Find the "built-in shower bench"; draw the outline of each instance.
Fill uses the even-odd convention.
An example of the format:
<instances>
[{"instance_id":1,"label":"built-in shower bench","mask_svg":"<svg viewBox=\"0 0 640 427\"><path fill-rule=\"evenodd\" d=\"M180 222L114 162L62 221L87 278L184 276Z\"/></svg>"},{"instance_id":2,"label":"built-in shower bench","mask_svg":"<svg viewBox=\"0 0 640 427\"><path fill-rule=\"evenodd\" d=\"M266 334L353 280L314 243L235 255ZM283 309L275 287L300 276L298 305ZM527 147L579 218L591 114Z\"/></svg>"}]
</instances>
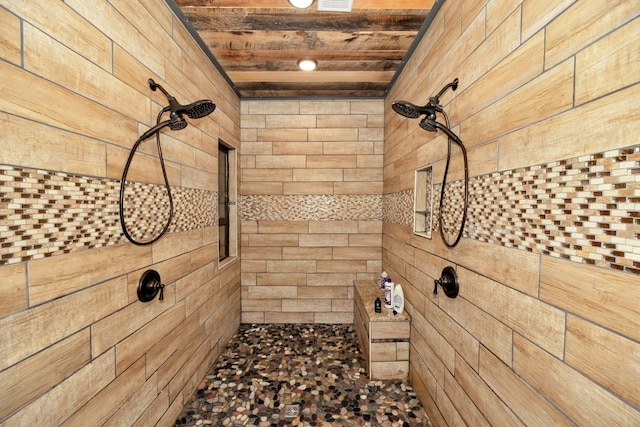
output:
<instances>
[{"instance_id":1,"label":"built-in shower bench","mask_svg":"<svg viewBox=\"0 0 640 427\"><path fill-rule=\"evenodd\" d=\"M400 314L393 315L393 310L384 307L384 292L377 281L367 280L355 280L354 326L365 361L368 375L370 379L407 379L409 374L410 318L406 311ZM376 313L374 307L375 297L379 297L382 303L382 313Z\"/></svg>"}]
</instances>

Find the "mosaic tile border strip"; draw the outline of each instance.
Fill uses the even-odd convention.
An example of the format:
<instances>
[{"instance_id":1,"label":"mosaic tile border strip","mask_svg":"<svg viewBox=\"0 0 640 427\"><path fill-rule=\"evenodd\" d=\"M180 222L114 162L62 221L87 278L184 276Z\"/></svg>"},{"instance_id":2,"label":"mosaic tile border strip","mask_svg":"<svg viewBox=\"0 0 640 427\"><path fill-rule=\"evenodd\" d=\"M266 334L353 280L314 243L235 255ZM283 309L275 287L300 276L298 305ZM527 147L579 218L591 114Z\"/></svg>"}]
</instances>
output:
<instances>
[{"instance_id":1,"label":"mosaic tile border strip","mask_svg":"<svg viewBox=\"0 0 640 427\"><path fill-rule=\"evenodd\" d=\"M104 178L89 177L59 172L10 166L0 164L0 265L14 264L61 254L119 244L126 241L120 227L118 208L120 181ZM134 224L129 232L135 236L151 235L166 223L167 216L162 216L168 211L165 191L162 186L136 183L128 183L125 195L125 213L134 214L132 219L127 216L127 224ZM172 191L175 214L168 232L181 232L215 225L217 216L217 192L176 187Z\"/></svg>"},{"instance_id":2,"label":"mosaic tile border strip","mask_svg":"<svg viewBox=\"0 0 640 427\"><path fill-rule=\"evenodd\" d=\"M242 195L239 199L239 215L241 220L266 221L322 221L363 220L382 220L382 195Z\"/></svg>"},{"instance_id":3,"label":"mosaic tile border strip","mask_svg":"<svg viewBox=\"0 0 640 427\"><path fill-rule=\"evenodd\" d=\"M470 179L468 215L463 237L568 260L627 272L640 275L640 145L484 175ZM445 231L454 234L460 217L463 198L462 181L447 183L445 203ZM385 221L411 226L403 215L390 216L390 204L395 212L401 210L411 215L413 208L413 197L403 193L385 194ZM432 229L438 230L440 185L434 185L434 219Z\"/></svg>"}]
</instances>

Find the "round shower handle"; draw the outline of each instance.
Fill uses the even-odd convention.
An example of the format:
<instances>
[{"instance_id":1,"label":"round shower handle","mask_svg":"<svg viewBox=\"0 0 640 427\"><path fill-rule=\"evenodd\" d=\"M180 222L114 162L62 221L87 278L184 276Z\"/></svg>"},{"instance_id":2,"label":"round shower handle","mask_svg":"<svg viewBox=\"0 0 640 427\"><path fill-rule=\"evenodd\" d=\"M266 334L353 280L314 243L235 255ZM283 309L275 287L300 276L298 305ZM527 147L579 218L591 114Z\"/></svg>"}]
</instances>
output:
<instances>
[{"instance_id":1,"label":"round shower handle","mask_svg":"<svg viewBox=\"0 0 640 427\"><path fill-rule=\"evenodd\" d=\"M454 269L449 266L443 269L440 279L433 280L435 284L433 293L434 295L438 293L438 286L441 285L447 297L454 298L458 295L459 289L459 284L457 276Z\"/></svg>"},{"instance_id":2,"label":"round shower handle","mask_svg":"<svg viewBox=\"0 0 640 427\"><path fill-rule=\"evenodd\" d=\"M165 285L161 283L160 274L154 270L148 270L143 273L138 284L137 291L138 299L142 302L148 302L153 300L159 292L160 294L159 299L161 302L164 298L163 293Z\"/></svg>"}]
</instances>

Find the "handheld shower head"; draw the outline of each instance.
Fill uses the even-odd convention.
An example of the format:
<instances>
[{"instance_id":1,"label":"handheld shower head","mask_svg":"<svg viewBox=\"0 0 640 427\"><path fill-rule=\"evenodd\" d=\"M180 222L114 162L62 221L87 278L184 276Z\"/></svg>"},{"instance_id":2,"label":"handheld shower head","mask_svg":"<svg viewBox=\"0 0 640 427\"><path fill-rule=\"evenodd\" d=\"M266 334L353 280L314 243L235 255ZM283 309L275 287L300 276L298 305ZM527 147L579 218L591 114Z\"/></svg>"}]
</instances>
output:
<instances>
[{"instance_id":1,"label":"handheld shower head","mask_svg":"<svg viewBox=\"0 0 640 427\"><path fill-rule=\"evenodd\" d=\"M185 106L178 102L175 97L171 96L161 85L156 83L153 79L149 79L148 81L150 88L154 91L158 89L166 96L169 102L169 109L171 117L180 116L186 113L189 118L196 119L202 118L212 113L216 107L214 103L210 100L200 100ZM186 127L186 121L184 125L175 129L171 127L172 130L178 130Z\"/></svg>"},{"instance_id":2,"label":"handheld shower head","mask_svg":"<svg viewBox=\"0 0 640 427\"><path fill-rule=\"evenodd\" d=\"M430 117L425 117L420 123L420 127L425 130L431 132L436 132L437 130L436 124L437 122L433 119L428 118Z\"/></svg>"}]
</instances>

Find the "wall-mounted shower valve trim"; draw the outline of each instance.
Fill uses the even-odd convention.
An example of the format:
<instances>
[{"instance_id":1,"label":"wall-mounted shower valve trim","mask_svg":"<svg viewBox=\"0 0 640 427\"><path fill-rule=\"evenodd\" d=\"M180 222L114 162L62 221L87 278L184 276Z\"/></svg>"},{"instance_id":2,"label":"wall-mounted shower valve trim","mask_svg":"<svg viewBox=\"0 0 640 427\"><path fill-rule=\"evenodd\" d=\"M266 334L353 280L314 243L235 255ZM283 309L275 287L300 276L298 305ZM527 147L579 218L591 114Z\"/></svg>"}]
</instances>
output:
<instances>
[{"instance_id":1,"label":"wall-mounted shower valve trim","mask_svg":"<svg viewBox=\"0 0 640 427\"><path fill-rule=\"evenodd\" d=\"M453 298L457 297L459 290L459 284L457 276L454 269L449 266L443 269L440 279L433 280L435 284L433 294L437 296L438 290L438 286L441 285L445 293L448 297Z\"/></svg>"},{"instance_id":2,"label":"wall-mounted shower valve trim","mask_svg":"<svg viewBox=\"0 0 640 427\"><path fill-rule=\"evenodd\" d=\"M165 286L161 281L159 273L154 270L148 270L143 273L138 284L137 291L138 299L142 302L148 302L153 300L159 292L159 299L161 302L164 298L163 291Z\"/></svg>"}]
</instances>

